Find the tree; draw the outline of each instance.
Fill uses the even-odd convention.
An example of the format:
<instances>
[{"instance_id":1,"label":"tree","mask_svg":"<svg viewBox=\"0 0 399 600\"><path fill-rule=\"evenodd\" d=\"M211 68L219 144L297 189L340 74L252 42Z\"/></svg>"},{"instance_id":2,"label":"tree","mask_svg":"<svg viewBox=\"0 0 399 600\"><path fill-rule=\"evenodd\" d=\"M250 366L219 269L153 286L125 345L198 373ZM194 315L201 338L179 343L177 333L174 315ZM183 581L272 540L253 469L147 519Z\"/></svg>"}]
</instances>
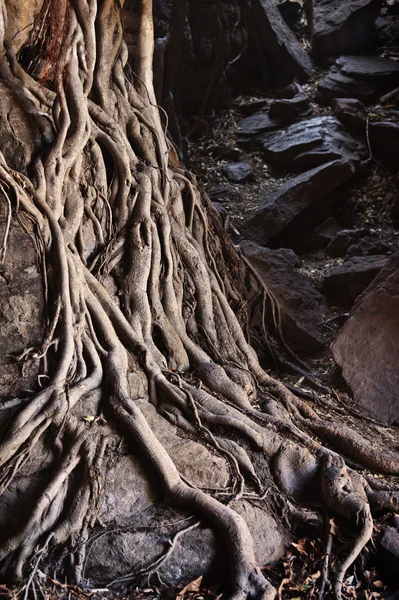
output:
<instances>
[{"instance_id":1,"label":"tree","mask_svg":"<svg viewBox=\"0 0 399 600\"><path fill-rule=\"evenodd\" d=\"M0 155L1 198L9 208L8 228L12 213L33 223L45 267L42 274L48 291L48 330L40 351L28 349L22 358L41 359L47 383L13 413L0 445L1 483L3 492L42 435L51 435L55 456L51 477L21 529L15 531L1 544L0 557L16 579L26 577L25 563L38 546L65 545L75 532L85 541L99 501L96 482L103 465L105 443L100 431L90 430L75 414L75 408L89 397L96 399L102 411L132 443L139 444L155 469L169 503L189 508L210 520L226 540L231 564L231 598L274 598L275 591L256 566L252 539L244 521L233 509L184 481L130 394L126 377L133 360L148 382L149 402L171 405L211 445L229 459L237 479L236 494L260 481L246 451L219 434L220 427L249 441L270 466L275 488L291 518L316 523L325 508L352 521L356 533L352 550L341 562L334 581L335 597L340 598L344 574L373 534L371 509L395 511L398 505L398 488L360 474L356 468L348 468L341 456L312 437L317 436L358 464L381 473L399 473L398 453L373 448L365 439L342 423L329 422L261 368L233 308L242 295L242 259L225 237L214 211L178 158L166 137L152 87L153 41L152 0L141 0L136 56L133 71L128 67L119 0L45 0L25 46L16 54L7 27L7 2L1 0L1 79L11 90L42 139L40 150L32 152L27 173L17 171ZM317 484L318 508L308 512L292 501L299 488L304 503L308 483ZM96 245L90 251L84 223L91 223ZM76 556L75 575L79 582L82 556ZM105 283L112 274L114 290Z\"/></svg>"}]
</instances>

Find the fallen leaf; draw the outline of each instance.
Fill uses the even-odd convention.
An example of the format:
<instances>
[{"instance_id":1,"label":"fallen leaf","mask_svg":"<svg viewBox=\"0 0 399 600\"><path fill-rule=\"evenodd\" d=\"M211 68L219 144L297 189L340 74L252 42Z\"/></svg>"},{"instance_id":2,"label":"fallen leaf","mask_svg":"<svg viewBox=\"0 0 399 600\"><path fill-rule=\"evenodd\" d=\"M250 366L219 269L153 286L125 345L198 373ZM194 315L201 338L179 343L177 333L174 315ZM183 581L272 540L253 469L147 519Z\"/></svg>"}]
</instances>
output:
<instances>
[{"instance_id":1,"label":"fallen leaf","mask_svg":"<svg viewBox=\"0 0 399 600\"><path fill-rule=\"evenodd\" d=\"M307 538L303 538L299 540L298 543L293 543L292 541L291 545L297 549L301 554L308 556L308 552L306 550L306 544Z\"/></svg>"},{"instance_id":2,"label":"fallen leaf","mask_svg":"<svg viewBox=\"0 0 399 600\"><path fill-rule=\"evenodd\" d=\"M200 576L200 577L187 584L179 593L176 597L176 600L183 600L184 597L186 593L191 592L198 592L200 589L201 584L203 576Z\"/></svg>"}]
</instances>

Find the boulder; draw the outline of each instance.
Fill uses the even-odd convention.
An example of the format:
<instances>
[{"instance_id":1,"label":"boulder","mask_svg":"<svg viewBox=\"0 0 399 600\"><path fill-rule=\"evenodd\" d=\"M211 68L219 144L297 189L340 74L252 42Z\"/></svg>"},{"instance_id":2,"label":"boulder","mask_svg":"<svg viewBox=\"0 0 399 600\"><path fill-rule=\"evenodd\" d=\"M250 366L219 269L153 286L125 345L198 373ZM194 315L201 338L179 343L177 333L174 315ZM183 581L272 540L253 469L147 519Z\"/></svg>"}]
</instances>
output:
<instances>
[{"instance_id":1,"label":"boulder","mask_svg":"<svg viewBox=\"0 0 399 600\"><path fill-rule=\"evenodd\" d=\"M357 301L351 317L339 332L331 347L334 359L342 371L343 376L353 394L355 401L361 406L374 418L388 425L399 422L399 398L398 394L399 384L399 347L397 342L399 334L399 252L391 257L385 267Z\"/></svg>"},{"instance_id":2,"label":"boulder","mask_svg":"<svg viewBox=\"0 0 399 600\"><path fill-rule=\"evenodd\" d=\"M312 71L312 64L307 54L293 33L283 19L277 7L275 0L252 0L251 5L259 46L265 57L268 68L269 87L277 87L293 80L304 81L308 79Z\"/></svg>"},{"instance_id":3,"label":"boulder","mask_svg":"<svg viewBox=\"0 0 399 600\"><path fill-rule=\"evenodd\" d=\"M332 101L332 114L342 123L348 128L365 132L367 117L367 110L363 103L354 98L339 98Z\"/></svg>"},{"instance_id":4,"label":"boulder","mask_svg":"<svg viewBox=\"0 0 399 600\"><path fill-rule=\"evenodd\" d=\"M381 41L386 44L388 42L397 40L399 37L399 15L388 15L377 18L375 23L376 27L377 33Z\"/></svg>"},{"instance_id":5,"label":"boulder","mask_svg":"<svg viewBox=\"0 0 399 600\"><path fill-rule=\"evenodd\" d=\"M269 116L273 119L284 121L292 121L299 117L307 115L310 111L310 103L309 98L303 91L299 91L296 95L291 98L279 98L272 101L269 110Z\"/></svg>"},{"instance_id":6,"label":"boulder","mask_svg":"<svg viewBox=\"0 0 399 600\"><path fill-rule=\"evenodd\" d=\"M338 120L331 116L317 117L291 125L286 129L275 134L269 135L263 145L263 151L267 161L274 164L301 170L317 166L331 161L344 159L358 164L367 156L368 152L364 144L356 140L346 131Z\"/></svg>"},{"instance_id":7,"label":"boulder","mask_svg":"<svg viewBox=\"0 0 399 600\"><path fill-rule=\"evenodd\" d=\"M338 223L333 217L329 217L329 218L322 222L313 232L310 238L309 242L309 246L315 249L324 249L331 241L334 237L342 228Z\"/></svg>"},{"instance_id":8,"label":"boulder","mask_svg":"<svg viewBox=\"0 0 399 600\"><path fill-rule=\"evenodd\" d=\"M263 199L254 214L247 222L245 228L245 237L262 245L266 244L286 228L294 223L297 218L307 209L314 210L317 203L322 202L327 194L352 178L355 171L354 167L349 161L332 161L304 173L280 185Z\"/></svg>"},{"instance_id":9,"label":"boulder","mask_svg":"<svg viewBox=\"0 0 399 600\"><path fill-rule=\"evenodd\" d=\"M374 159L380 162L386 167L393 170L399 169L399 124L396 122L374 122L369 124L369 137L372 155Z\"/></svg>"},{"instance_id":10,"label":"boulder","mask_svg":"<svg viewBox=\"0 0 399 600\"><path fill-rule=\"evenodd\" d=\"M343 229L336 234L326 248L326 252L331 256L335 258L340 257L345 257L350 246L356 243L362 238L366 237L369 233L368 229L361 228L363 229Z\"/></svg>"},{"instance_id":11,"label":"boulder","mask_svg":"<svg viewBox=\"0 0 399 600\"><path fill-rule=\"evenodd\" d=\"M234 183L243 183L254 179L254 174L251 168L247 163L241 162L237 162L224 166L222 170L226 178L230 181Z\"/></svg>"},{"instance_id":12,"label":"boulder","mask_svg":"<svg viewBox=\"0 0 399 600\"><path fill-rule=\"evenodd\" d=\"M340 56L318 85L319 100L328 103L334 98L356 98L368 105L379 99L381 95L390 91L399 84L399 63L388 59L371 56Z\"/></svg>"},{"instance_id":13,"label":"boulder","mask_svg":"<svg viewBox=\"0 0 399 600\"><path fill-rule=\"evenodd\" d=\"M387 566L395 577L399 572L399 518L396 514L391 520L392 524L382 526L381 532L377 539L377 546L379 557L383 562L385 569Z\"/></svg>"},{"instance_id":14,"label":"boulder","mask_svg":"<svg viewBox=\"0 0 399 600\"><path fill-rule=\"evenodd\" d=\"M249 116L261 110L266 108L268 104L268 100L263 98L256 98L254 99L244 100L237 104L237 108L239 109L242 114Z\"/></svg>"},{"instance_id":15,"label":"boulder","mask_svg":"<svg viewBox=\"0 0 399 600\"><path fill-rule=\"evenodd\" d=\"M350 304L362 293L378 274L387 262L386 256L367 256L365 257L356 257L349 259L340 265L331 268L325 273L323 281L323 291L329 296L346 304Z\"/></svg>"},{"instance_id":16,"label":"boulder","mask_svg":"<svg viewBox=\"0 0 399 600\"><path fill-rule=\"evenodd\" d=\"M25 229L15 217L15 214L11 214L11 221L7 244L0 263L0 403L24 392L28 389L36 389L40 362L32 358L25 361L19 362L15 359L28 348L40 349L45 333L43 313L44 305L43 284L34 241L35 230L30 221L21 216ZM0 198L0 227L2 244L8 216L8 208L3 198ZM2 411L0 415L0 419L9 417L9 411Z\"/></svg>"},{"instance_id":17,"label":"boulder","mask_svg":"<svg viewBox=\"0 0 399 600\"><path fill-rule=\"evenodd\" d=\"M360 54L374 49L377 39L375 21L380 11L382 0L352 0L348 2L333 0L313 0L312 22L310 26L312 33L312 55L319 60L338 56L342 54Z\"/></svg>"},{"instance_id":18,"label":"boulder","mask_svg":"<svg viewBox=\"0 0 399 600\"><path fill-rule=\"evenodd\" d=\"M296 34L300 33L301 29L302 6L301 3L294 0L282 0L278 5L279 11L285 22Z\"/></svg>"},{"instance_id":19,"label":"boulder","mask_svg":"<svg viewBox=\"0 0 399 600\"><path fill-rule=\"evenodd\" d=\"M282 328L285 339L294 350L307 353L312 353L320 351L325 347L327 340L326 330L322 324L332 316L324 298L315 288L311 280L298 271L301 261L293 251L288 249L271 250L246 240L239 244L246 257L259 273L266 285L278 301L280 308Z\"/></svg>"},{"instance_id":20,"label":"boulder","mask_svg":"<svg viewBox=\"0 0 399 600\"><path fill-rule=\"evenodd\" d=\"M249 146L255 148L260 147L264 139L267 132L274 131L281 127L281 121L276 119L272 119L265 111L260 111L240 121L237 126L232 132L236 134L237 141L240 145Z\"/></svg>"}]
</instances>

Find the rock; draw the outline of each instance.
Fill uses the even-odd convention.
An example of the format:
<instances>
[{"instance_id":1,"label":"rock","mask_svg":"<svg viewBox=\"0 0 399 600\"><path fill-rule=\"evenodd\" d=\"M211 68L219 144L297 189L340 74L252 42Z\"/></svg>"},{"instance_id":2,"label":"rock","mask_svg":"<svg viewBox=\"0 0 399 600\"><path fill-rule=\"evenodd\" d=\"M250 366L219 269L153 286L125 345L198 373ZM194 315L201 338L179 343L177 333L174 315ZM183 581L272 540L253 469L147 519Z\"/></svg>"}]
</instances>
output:
<instances>
[{"instance_id":1,"label":"rock","mask_svg":"<svg viewBox=\"0 0 399 600\"><path fill-rule=\"evenodd\" d=\"M390 247L381 240L380 239L376 239L370 236L366 236L350 246L348 249L347 254L348 257L361 256L384 255L390 251Z\"/></svg>"},{"instance_id":2,"label":"rock","mask_svg":"<svg viewBox=\"0 0 399 600\"><path fill-rule=\"evenodd\" d=\"M243 183L247 181L254 180L254 174L251 168L247 163L241 162L237 162L224 166L222 170L226 178L230 181L236 183Z\"/></svg>"},{"instance_id":3,"label":"rock","mask_svg":"<svg viewBox=\"0 0 399 600\"><path fill-rule=\"evenodd\" d=\"M349 229L343 229L337 233L326 248L326 252L331 256L336 258L346 256L348 248L370 233L367 229L357 229L353 230Z\"/></svg>"},{"instance_id":4,"label":"rock","mask_svg":"<svg viewBox=\"0 0 399 600\"><path fill-rule=\"evenodd\" d=\"M310 102L308 96L303 92L301 91L292 98L288 98L276 99L271 102L269 110L269 116L274 119L285 121L291 121L299 117L307 115L310 111Z\"/></svg>"},{"instance_id":5,"label":"rock","mask_svg":"<svg viewBox=\"0 0 399 600\"><path fill-rule=\"evenodd\" d=\"M370 285L356 302L352 316L339 332L331 347L333 356L354 396L355 401L361 406L374 418L386 424L399 423L399 373L398 369L399 359L399 347L397 342L399 334L399 313L398 309L399 293L399 253L395 253ZM374 261L383 260L375 256Z\"/></svg>"},{"instance_id":6,"label":"rock","mask_svg":"<svg viewBox=\"0 0 399 600\"><path fill-rule=\"evenodd\" d=\"M373 158L381 163L386 167L393 170L397 170L399 167L399 124L394 122L374 122L369 124L369 139Z\"/></svg>"},{"instance_id":7,"label":"rock","mask_svg":"<svg viewBox=\"0 0 399 600\"><path fill-rule=\"evenodd\" d=\"M136 530L132 526L127 530L120 532L111 531L99 537L93 544L93 551L89 553L86 574L90 574L90 584L94 586L105 585L115 579L138 571L147 567L170 548L170 539L179 531L185 528L190 522L180 522L191 515L165 509L160 505L148 513L147 518L141 519L140 529ZM207 582L220 582L229 575L226 551L220 536L206 526L201 526L186 533L177 540L172 555L157 570L162 581L169 586L174 585L181 586L202 575ZM269 513L246 500L233 504L232 508L244 518L254 538L255 557L260 566L276 562L285 552L291 540L283 534L281 528Z\"/></svg>"},{"instance_id":8,"label":"rock","mask_svg":"<svg viewBox=\"0 0 399 600\"><path fill-rule=\"evenodd\" d=\"M29 389L36 389L40 362L32 358L23 363L16 361L12 356L16 357L24 352L28 348L36 348L40 349L44 334L44 327L43 316L44 308L43 285L36 251L33 240L35 230L30 221L21 216L26 229L24 229L12 213L9 234L3 261L0 262L0 402L7 400ZM2 243L8 216L7 204L0 198L0 229ZM6 415L0 413L0 417L8 417L10 412L6 411Z\"/></svg>"},{"instance_id":9,"label":"rock","mask_svg":"<svg viewBox=\"0 0 399 600\"><path fill-rule=\"evenodd\" d=\"M381 533L377 540L377 546L380 557L383 561L385 566L389 568L396 577L399 572L399 527L397 528L389 526L383 526Z\"/></svg>"},{"instance_id":10,"label":"rock","mask_svg":"<svg viewBox=\"0 0 399 600\"><path fill-rule=\"evenodd\" d=\"M285 339L291 347L297 351L311 353L319 351L326 346L326 331L322 324L331 316L331 312L326 303L324 298L315 288L310 279L298 271L301 261L292 250L286 249L273 250L259 246L245 239L241 244L241 248L249 261L256 269L269 290L273 293L279 303L281 314L282 328Z\"/></svg>"},{"instance_id":11,"label":"rock","mask_svg":"<svg viewBox=\"0 0 399 600\"><path fill-rule=\"evenodd\" d=\"M241 102L236 107L245 115L251 115L267 107L268 103L268 99L253 99Z\"/></svg>"},{"instance_id":12,"label":"rock","mask_svg":"<svg viewBox=\"0 0 399 600\"><path fill-rule=\"evenodd\" d=\"M352 164L346 161L333 161L317 167L298 176L279 186L261 201L259 207L247 223L245 229L245 237L262 245L266 244L290 225L309 207L313 210L318 201L322 201L327 194L352 178L354 174L354 168Z\"/></svg>"},{"instance_id":13,"label":"rock","mask_svg":"<svg viewBox=\"0 0 399 600\"><path fill-rule=\"evenodd\" d=\"M375 22L376 29L380 39L383 43L389 41L395 41L399 36L399 15L389 15L382 17L381 15Z\"/></svg>"},{"instance_id":14,"label":"rock","mask_svg":"<svg viewBox=\"0 0 399 600\"><path fill-rule=\"evenodd\" d=\"M311 61L299 42L284 21L276 5L275 0L252 0L251 9L254 17L253 21L257 31L259 45L265 56L269 80L269 87L277 87L293 80L304 81L311 75L312 69Z\"/></svg>"},{"instance_id":15,"label":"rock","mask_svg":"<svg viewBox=\"0 0 399 600\"><path fill-rule=\"evenodd\" d=\"M302 4L294 0L282 0L278 5L278 9L281 15L285 22L295 33L299 33L301 29Z\"/></svg>"},{"instance_id":16,"label":"rock","mask_svg":"<svg viewBox=\"0 0 399 600\"><path fill-rule=\"evenodd\" d=\"M324 249L331 241L334 237L342 228L333 217L329 217L315 229L309 241L309 246L316 249Z\"/></svg>"},{"instance_id":17,"label":"rock","mask_svg":"<svg viewBox=\"0 0 399 600\"><path fill-rule=\"evenodd\" d=\"M338 56L342 54L360 54L374 49L377 41L375 22L382 4L381 0L351 0L351 2L342 2L334 0L313 0L313 21L311 25L312 37L312 55L318 59L322 59Z\"/></svg>"},{"instance_id":18,"label":"rock","mask_svg":"<svg viewBox=\"0 0 399 600\"><path fill-rule=\"evenodd\" d=\"M337 266L331 268L324 274L323 290L326 294L344 303L351 303L362 293L378 274L387 262L386 256L369 256L367 257L354 257Z\"/></svg>"},{"instance_id":19,"label":"rock","mask_svg":"<svg viewBox=\"0 0 399 600\"><path fill-rule=\"evenodd\" d=\"M332 115L334 116L347 127L352 129L359 130L365 133L367 117L367 110L363 103L354 98L339 98L332 101Z\"/></svg>"},{"instance_id":20,"label":"rock","mask_svg":"<svg viewBox=\"0 0 399 600\"><path fill-rule=\"evenodd\" d=\"M355 140L342 126L338 120L330 116L321 116L292 125L286 129L275 134L269 135L263 145L263 150L266 160L271 163L282 166L288 166L293 169L303 169L320 165L331 161L344 159L348 161L359 162L368 155L366 148L362 143Z\"/></svg>"},{"instance_id":21,"label":"rock","mask_svg":"<svg viewBox=\"0 0 399 600\"><path fill-rule=\"evenodd\" d=\"M271 118L267 113L260 111L240 121L234 131L238 138L238 141L242 142L244 140L260 134L278 129L281 125L280 121Z\"/></svg>"},{"instance_id":22,"label":"rock","mask_svg":"<svg viewBox=\"0 0 399 600\"><path fill-rule=\"evenodd\" d=\"M390 91L399 84L399 64L391 60L372 56L340 56L336 61L327 74L318 85L319 101L329 102L334 98L355 98L367 104L369 104L379 99L381 95Z\"/></svg>"}]
</instances>

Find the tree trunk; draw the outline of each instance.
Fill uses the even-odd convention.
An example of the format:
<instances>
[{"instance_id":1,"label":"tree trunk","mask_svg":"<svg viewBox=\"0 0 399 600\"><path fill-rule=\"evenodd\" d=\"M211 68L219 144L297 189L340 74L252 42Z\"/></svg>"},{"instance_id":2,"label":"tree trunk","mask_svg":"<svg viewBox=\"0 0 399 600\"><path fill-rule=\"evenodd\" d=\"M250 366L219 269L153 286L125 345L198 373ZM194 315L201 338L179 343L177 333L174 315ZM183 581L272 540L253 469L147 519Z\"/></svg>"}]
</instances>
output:
<instances>
[{"instance_id":1,"label":"tree trunk","mask_svg":"<svg viewBox=\"0 0 399 600\"><path fill-rule=\"evenodd\" d=\"M0 549L0 558L10 576L26 580L29 576L29 560L39 548L44 554L50 546L66 547L75 534L82 542L72 554L76 581L81 577L86 542L98 510L107 441L103 428L89 428L81 417L83 404L89 404L132 446L139 445L155 471L169 503L187 508L212 522L227 544L231 569L231 598L274 598L275 591L256 565L252 538L244 520L229 506L185 481L149 425L136 400L142 392L133 393L127 379L133 365L148 382L148 401L158 408L171 407L183 425L229 460L236 480L234 499L251 489L261 503L268 503L248 453L222 441L232 435L248 442L270 467L270 489L276 490L292 519L311 517L300 507L317 500L317 514L338 514L353 522L356 533L352 549L337 569L333 587L339 599L345 572L371 537L373 525L370 507L398 510L398 491L391 487L377 488L333 451L313 439L312 435L341 451L355 463L385 474L399 473L399 454L372 448L366 440L343 424L331 423L263 371L236 315L243 294L242 259L223 234L216 214L168 142L155 99L152 72L154 42L151 0L141 0L136 54L133 69L127 65L128 52L123 37L120 3L116 0L45 0L26 44L17 52L7 24L7 2L1 0L1 81L23 113L37 142L26 139L27 165L19 170L13 156L0 155L0 186L3 202L9 208L2 252L7 261L7 237L11 216L32 227L43 267L42 275L46 291L46 332L40 348L27 348L18 359L38 365L38 385L26 400L4 406L0 458L1 471L0 488L3 494L43 436L51 440L52 456L48 480L23 525L9 532ZM263 288L258 288L266 309L274 302ZM173 46L167 56L170 61L176 51ZM311 471L312 494L307 488ZM168 78L174 70L168 61Z\"/></svg>"}]
</instances>

